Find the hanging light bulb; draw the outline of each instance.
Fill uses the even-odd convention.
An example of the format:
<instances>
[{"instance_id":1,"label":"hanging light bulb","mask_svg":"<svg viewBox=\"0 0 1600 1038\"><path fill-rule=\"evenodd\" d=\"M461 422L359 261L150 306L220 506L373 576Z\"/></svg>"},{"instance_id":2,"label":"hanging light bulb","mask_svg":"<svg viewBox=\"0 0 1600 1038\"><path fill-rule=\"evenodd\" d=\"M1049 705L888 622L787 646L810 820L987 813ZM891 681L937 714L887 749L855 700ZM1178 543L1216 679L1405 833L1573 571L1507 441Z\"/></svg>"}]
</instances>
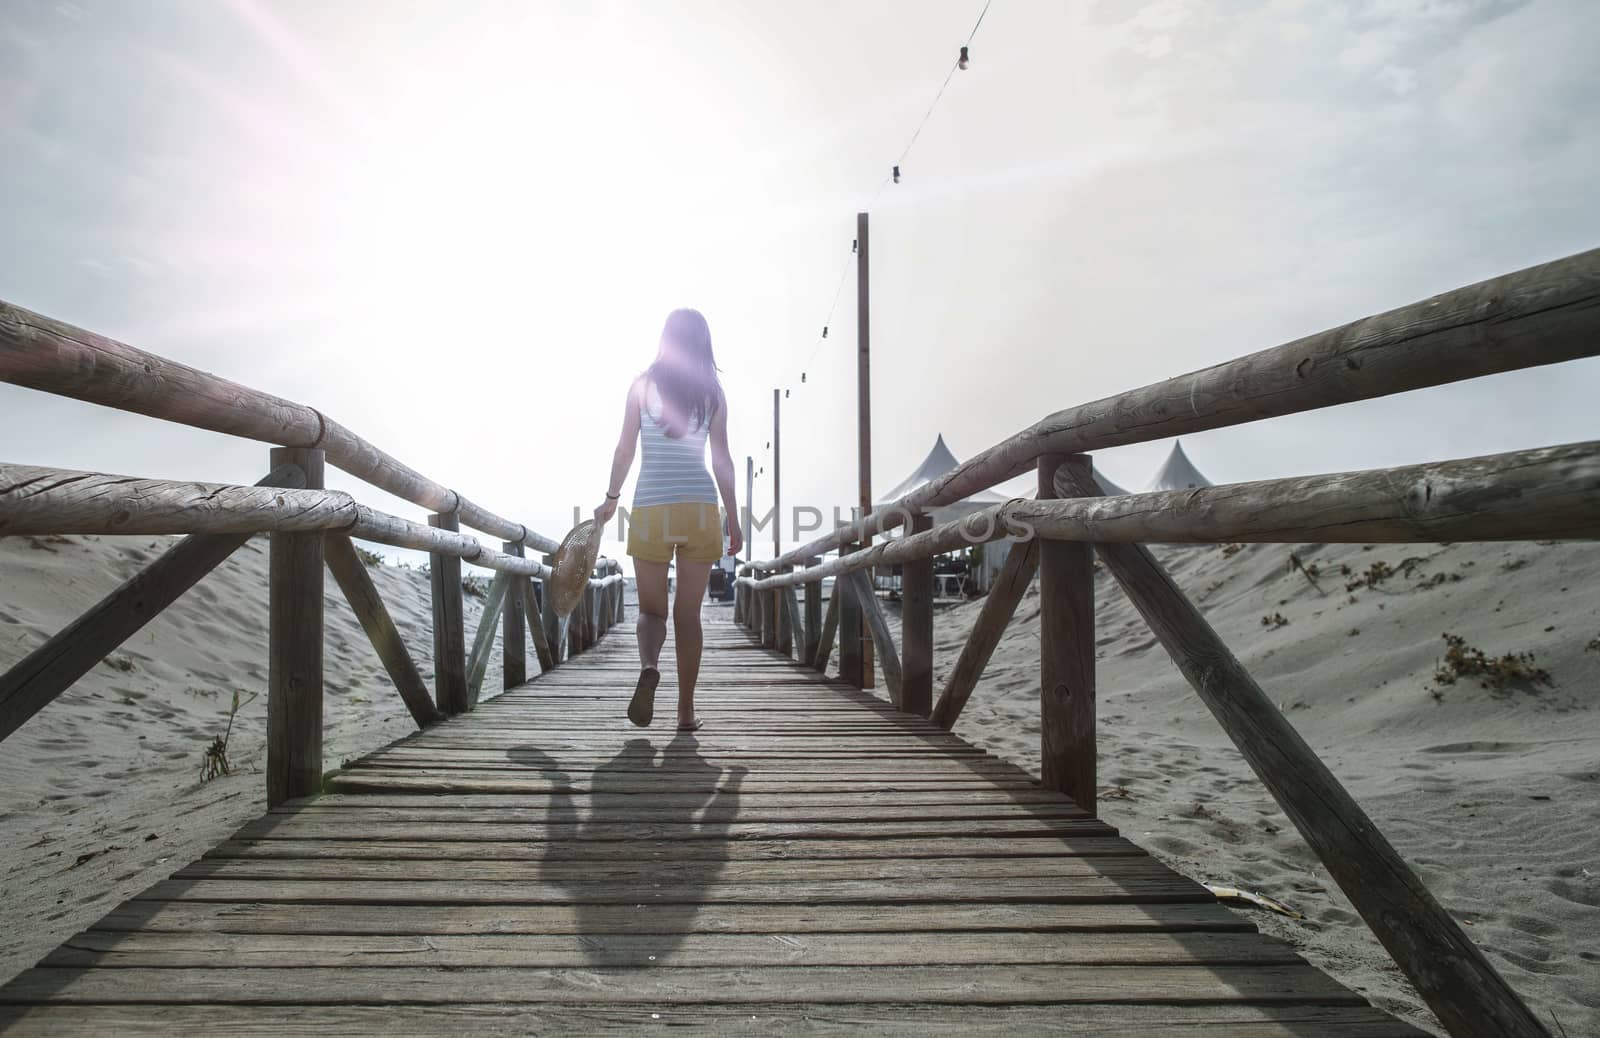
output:
<instances>
[{"instance_id":1,"label":"hanging light bulb","mask_svg":"<svg viewBox=\"0 0 1600 1038\"><path fill-rule=\"evenodd\" d=\"M893 182L896 184L900 183L900 166L895 165L892 172Z\"/></svg>"},{"instance_id":2,"label":"hanging light bulb","mask_svg":"<svg viewBox=\"0 0 1600 1038\"><path fill-rule=\"evenodd\" d=\"M968 46L961 46L958 64L958 68L966 71L969 67L969 50Z\"/></svg>"},{"instance_id":3,"label":"hanging light bulb","mask_svg":"<svg viewBox=\"0 0 1600 1038\"><path fill-rule=\"evenodd\" d=\"M858 245L859 243L857 239L852 239L852 254L858 254Z\"/></svg>"},{"instance_id":4,"label":"hanging light bulb","mask_svg":"<svg viewBox=\"0 0 1600 1038\"><path fill-rule=\"evenodd\" d=\"M771 448L771 442L767 441L765 445L765 450L770 450Z\"/></svg>"},{"instance_id":5,"label":"hanging light bulb","mask_svg":"<svg viewBox=\"0 0 1600 1038\"><path fill-rule=\"evenodd\" d=\"M822 338L825 339L828 337L828 325L824 325L822 332Z\"/></svg>"},{"instance_id":6,"label":"hanging light bulb","mask_svg":"<svg viewBox=\"0 0 1600 1038\"><path fill-rule=\"evenodd\" d=\"M790 390L785 387L784 394L785 399L789 398L790 394Z\"/></svg>"},{"instance_id":7,"label":"hanging light bulb","mask_svg":"<svg viewBox=\"0 0 1600 1038\"><path fill-rule=\"evenodd\" d=\"M802 372L801 379L802 384L806 383L807 377L805 372Z\"/></svg>"}]
</instances>

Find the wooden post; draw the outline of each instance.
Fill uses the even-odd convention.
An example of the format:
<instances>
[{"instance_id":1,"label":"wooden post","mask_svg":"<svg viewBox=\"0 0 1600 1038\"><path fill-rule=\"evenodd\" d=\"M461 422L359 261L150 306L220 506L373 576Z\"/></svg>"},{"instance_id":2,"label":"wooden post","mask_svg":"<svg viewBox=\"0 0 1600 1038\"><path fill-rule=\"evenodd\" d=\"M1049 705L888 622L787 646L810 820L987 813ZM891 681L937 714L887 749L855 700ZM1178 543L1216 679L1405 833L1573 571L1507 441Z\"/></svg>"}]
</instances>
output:
<instances>
[{"instance_id":1,"label":"wooden post","mask_svg":"<svg viewBox=\"0 0 1600 1038\"><path fill-rule=\"evenodd\" d=\"M976 621L931 716L934 723L947 730L951 730L967 702L1015 611L1037 572L1040 541L1036 538L1025 542L1013 543L992 588L986 596Z\"/></svg>"},{"instance_id":2,"label":"wooden post","mask_svg":"<svg viewBox=\"0 0 1600 1038\"><path fill-rule=\"evenodd\" d=\"M435 686L435 700L440 711L447 716L464 712L469 708L466 669L466 655L461 561L458 557L430 552L430 579L432 595ZM428 520L430 526L454 532L459 531L458 516L454 512L431 514Z\"/></svg>"},{"instance_id":3,"label":"wooden post","mask_svg":"<svg viewBox=\"0 0 1600 1038\"><path fill-rule=\"evenodd\" d=\"M546 639L552 658L552 668L561 664L567 657L563 618L557 616L554 611L548 585L541 580L539 590L540 616ZM542 560L547 567L553 565L554 554L545 554Z\"/></svg>"},{"instance_id":4,"label":"wooden post","mask_svg":"<svg viewBox=\"0 0 1600 1038\"><path fill-rule=\"evenodd\" d=\"M503 621L502 643L503 671L502 689L509 690L527 681L526 654L526 607L524 599L525 579L514 579L509 582L502 615ZM523 557L525 553L524 545L520 542L505 542L504 549L507 554Z\"/></svg>"},{"instance_id":5,"label":"wooden post","mask_svg":"<svg viewBox=\"0 0 1600 1038\"><path fill-rule=\"evenodd\" d=\"M523 594L525 605L525 621L534 645L536 657L539 663L541 674L554 668L555 663L540 614L539 599L536 582L530 577L518 578L523 586Z\"/></svg>"},{"instance_id":6,"label":"wooden post","mask_svg":"<svg viewBox=\"0 0 1600 1038\"><path fill-rule=\"evenodd\" d=\"M841 574L835 578L832 597L838 601L837 635L840 679L856 688L863 688L863 643L864 619L861 604L848 592L846 576ZM848 554L856 549L848 544L840 550Z\"/></svg>"},{"instance_id":7,"label":"wooden post","mask_svg":"<svg viewBox=\"0 0 1600 1038\"><path fill-rule=\"evenodd\" d=\"M733 618L734 622L737 626L744 626L745 586L739 579L742 575L743 568L739 567L735 574Z\"/></svg>"},{"instance_id":8,"label":"wooden post","mask_svg":"<svg viewBox=\"0 0 1600 1038\"><path fill-rule=\"evenodd\" d=\"M786 656L792 656L794 644L794 632L791 617L787 607L789 588L774 588L770 594L777 615L776 630L776 650ZM784 566L778 572L792 572L793 566Z\"/></svg>"},{"instance_id":9,"label":"wooden post","mask_svg":"<svg viewBox=\"0 0 1600 1038\"><path fill-rule=\"evenodd\" d=\"M1247 671L1147 549L1137 544L1099 544L1095 550L1163 646L1334 879L1447 1030L1452 1036L1548 1038L1546 1029L1439 903ZM1076 471L1065 483L1080 496L1099 496L1099 488Z\"/></svg>"},{"instance_id":10,"label":"wooden post","mask_svg":"<svg viewBox=\"0 0 1600 1038\"><path fill-rule=\"evenodd\" d=\"M775 591L767 589L757 590L757 595L760 623L761 644L764 648L776 649L778 635L777 631L778 613L775 607Z\"/></svg>"},{"instance_id":11,"label":"wooden post","mask_svg":"<svg viewBox=\"0 0 1600 1038\"><path fill-rule=\"evenodd\" d=\"M1045 541L1039 549L1041 660L1041 786L1069 794L1081 808L1092 813L1096 810L1096 767L1093 557L1090 545L1079 542ZM1054 479L1058 468L1065 468L1075 476L1092 482L1092 467L1087 455L1049 455L1038 458L1038 497L1056 498Z\"/></svg>"},{"instance_id":12,"label":"wooden post","mask_svg":"<svg viewBox=\"0 0 1600 1038\"><path fill-rule=\"evenodd\" d=\"M817 672L825 672L832 652L839 627L841 589L836 579L833 591L830 595L824 621L814 657L810 662ZM820 580L815 582L820 587Z\"/></svg>"},{"instance_id":13,"label":"wooden post","mask_svg":"<svg viewBox=\"0 0 1600 1038\"><path fill-rule=\"evenodd\" d=\"M859 212L857 218L857 238L858 428L858 489L860 516L864 521L872 509L871 468L870 314L869 213ZM859 658L851 684L861 688L874 688L873 644L858 624L852 627L856 650L852 658ZM860 543L861 548L869 547L873 541L868 534ZM841 643L841 667L845 665L846 653Z\"/></svg>"},{"instance_id":14,"label":"wooden post","mask_svg":"<svg viewBox=\"0 0 1600 1038\"><path fill-rule=\"evenodd\" d=\"M4 739L75 682L249 540L250 534L199 534L187 536L0 676L0 740ZM299 465L277 467L256 486L303 489L305 476Z\"/></svg>"},{"instance_id":15,"label":"wooden post","mask_svg":"<svg viewBox=\"0 0 1600 1038\"><path fill-rule=\"evenodd\" d=\"M814 580L804 584L803 631L800 658L801 662L807 665L814 665L821 638L821 580Z\"/></svg>"},{"instance_id":16,"label":"wooden post","mask_svg":"<svg viewBox=\"0 0 1600 1038\"><path fill-rule=\"evenodd\" d=\"M902 710L926 717L930 715L933 703L933 561L932 556L902 563L901 604L902 628L900 662L902 670ZM913 516L907 532L914 534L932 529L932 518L920 513Z\"/></svg>"},{"instance_id":17,"label":"wooden post","mask_svg":"<svg viewBox=\"0 0 1600 1038\"><path fill-rule=\"evenodd\" d=\"M324 602L323 597L323 538L319 532L269 534L269 624L266 786L269 806L320 792L322 779ZM307 489L324 488L324 453L318 449L276 448L271 451L271 466L298 465L305 473Z\"/></svg>"},{"instance_id":18,"label":"wooden post","mask_svg":"<svg viewBox=\"0 0 1600 1038\"><path fill-rule=\"evenodd\" d=\"M324 534L323 545L326 564L372 644L402 699L419 727L425 728L444 719L436 707L425 684L364 563L357 554L350 538L341 533Z\"/></svg>"}]
</instances>

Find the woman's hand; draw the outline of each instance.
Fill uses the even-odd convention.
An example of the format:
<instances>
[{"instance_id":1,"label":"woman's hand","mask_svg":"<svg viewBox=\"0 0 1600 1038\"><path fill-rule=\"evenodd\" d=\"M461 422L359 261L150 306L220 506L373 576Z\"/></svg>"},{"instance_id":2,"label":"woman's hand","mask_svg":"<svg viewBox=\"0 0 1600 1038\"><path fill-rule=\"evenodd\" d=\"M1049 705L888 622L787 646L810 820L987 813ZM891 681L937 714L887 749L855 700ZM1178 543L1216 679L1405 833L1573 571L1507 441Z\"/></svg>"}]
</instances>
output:
<instances>
[{"instance_id":1,"label":"woman's hand","mask_svg":"<svg viewBox=\"0 0 1600 1038\"><path fill-rule=\"evenodd\" d=\"M602 526L614 515L617 508L619 499L608 497L604 499L601 505L594 509L594 517L596 524Z\"/></svg>"},{"instance_id":2,"label":"woman's hand","mask_svg":"<svg viewBox=\"0 0 1600 1038\"><path fill-rule=\"evenodd\" d=\"M741 528L734 516L730 515L725 519L725 526L727 533L727 555L736 557L743 548L743 540Z\"/></svg>"}]
</instances>

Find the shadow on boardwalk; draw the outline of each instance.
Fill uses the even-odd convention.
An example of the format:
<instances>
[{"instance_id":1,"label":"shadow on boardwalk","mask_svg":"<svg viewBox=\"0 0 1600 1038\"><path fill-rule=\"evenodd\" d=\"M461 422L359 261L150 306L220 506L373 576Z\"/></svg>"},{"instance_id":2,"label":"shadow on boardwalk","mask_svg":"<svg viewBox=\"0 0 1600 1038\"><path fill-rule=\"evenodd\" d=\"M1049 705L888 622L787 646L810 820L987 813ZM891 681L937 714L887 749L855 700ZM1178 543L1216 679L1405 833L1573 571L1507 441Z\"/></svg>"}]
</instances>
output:
<instances>
[{"instance_id":1,"label":"shadow on boardwalk","mask_svg":"<svg viewBox=\"0 0 1600 1038\"><path fill-rule=\"evenodd\" d=\"M511 761L543 772L561 787L551 793L545 819L552 832L574 835L546 842L539 866L539 880L567 891L574 905L577 941L589 962L597 966L663 965L681 944L728 860L726 837L738 811L740 785L747 769L737 766L725 771L702 758L694 735L678 734L662 747L645 737L631 739L614 757L591 772L578 763L572 769L591 781L587 797L575 790L573 778L555 757L534 746L516 746L507 752ZM660 779L661 793L637 793L640 783Z\"/></svg>"}]
</instances>

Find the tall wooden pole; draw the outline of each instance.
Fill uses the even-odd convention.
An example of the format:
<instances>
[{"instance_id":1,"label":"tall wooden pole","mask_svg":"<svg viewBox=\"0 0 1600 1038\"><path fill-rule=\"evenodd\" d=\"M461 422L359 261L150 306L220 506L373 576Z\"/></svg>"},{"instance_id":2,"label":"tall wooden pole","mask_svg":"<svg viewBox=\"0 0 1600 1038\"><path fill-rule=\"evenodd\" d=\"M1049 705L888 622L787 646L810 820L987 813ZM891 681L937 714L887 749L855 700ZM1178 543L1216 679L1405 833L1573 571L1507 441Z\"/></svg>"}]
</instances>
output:
<instances>
[{"instance_id":1,"label":"tall wooden pole","mask_svg":"<svg viewBox=\"0 0 1600 1038\"><path fill-rule=\"evenodd\" d=\"M747 456L745 507L745 515L743 519L743 537L746 563L753 560L752 532L753 500L753 482L755 469L753 456Z\"/></svg>"},{"instance_id":2,"label":"tall wooden pole","mask_svg":"<svg viewBox=\"0 0 1600 1038\"><path fill-rule=\"evenodd\" d=\"M1093 548L1087 543L1047 540L1039 548L1041 673L1041 779L1043 787L1068 794L1086 811L1096 811L1095 628L1093 570ZM1079 482L1092 483L1092 463L1087 455L1042 454L1037 460L1039 498L1059 497L1054 484L1058 469L1066 470Z\"/></svg>"},{"instance_id":3,"label":"tall wooden pole","mask_svg":"<svg viewBox=\"0 0 1600 1038\"><path fill-rule=\"evenodd\" d=\"M781 540L780 455L780 389L773 388L773 436L772 440L774 472L773 483L774 516L773 520L774 558L782 555Z\"/></svg>"},{"instance_id":4,"label":"tall wooden pole","mask_svg":"<svg viewBox=\"0 0 1600 1038\"><path fill-rule=\"evenodd\" d=\"M872 502L871 475L870 309L869 272L869 214L860 211L857 215L858 387L858 481L860 517L864 519L870 513ZM874 686L872 644L863 630L861 634L861 687L870 688ZM859 546L863 549L871 545L871 539L868 535Z\"/></svg>"}]
</instances>

